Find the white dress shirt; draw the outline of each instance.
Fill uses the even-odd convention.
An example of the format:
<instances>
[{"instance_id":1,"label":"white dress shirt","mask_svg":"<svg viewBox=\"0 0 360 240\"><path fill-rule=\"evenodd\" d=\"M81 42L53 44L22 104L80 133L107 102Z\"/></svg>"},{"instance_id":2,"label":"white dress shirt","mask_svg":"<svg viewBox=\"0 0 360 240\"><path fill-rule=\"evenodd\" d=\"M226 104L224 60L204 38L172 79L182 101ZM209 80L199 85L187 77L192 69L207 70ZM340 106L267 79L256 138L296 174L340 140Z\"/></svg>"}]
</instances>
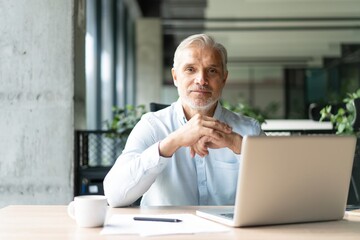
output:
<instances>
[{"instance_id":1,"label":"white dress shirt","mask_svg":"<svg viewBox=\"0 0 360 240\"><path fill-rule=\"evenodd\" d=\"M186 119L179 99L170 106L157 112L146 113L132 131L129 137L124 150L118 158L104 180L104 191L110 206L128 206L142 195L141 205L234 205L239 165L241 161L241 155L234 154L229 148L215 149L209 149L209 154L203 158L197 155L193 158L191 157L189 147L181 147L170 158L160 157L158 146L160 141L186 123ZM243 136L248 135L258 135L262 134L259 123L254 119L234 113L224 108L218 103L213 117L231 126L233 131Z\"/></svg>"}]
</instances>

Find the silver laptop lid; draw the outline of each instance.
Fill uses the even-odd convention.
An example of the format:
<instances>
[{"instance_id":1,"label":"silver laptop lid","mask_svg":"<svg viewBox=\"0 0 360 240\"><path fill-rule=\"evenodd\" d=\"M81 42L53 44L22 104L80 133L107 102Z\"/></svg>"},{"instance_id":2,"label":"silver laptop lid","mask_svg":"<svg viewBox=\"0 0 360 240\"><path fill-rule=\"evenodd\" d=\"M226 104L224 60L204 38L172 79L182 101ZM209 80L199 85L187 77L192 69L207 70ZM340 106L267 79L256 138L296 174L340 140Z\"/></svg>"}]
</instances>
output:
<instances>
[{"instance_id":1,"label":"silver laptop lid","mask_svg":"<svg viewBox=\"0 0 360 240\"><path fill-rule=\"evenodd\" d=\"M249 136L243 138L242 154L235 207L234 226L246 226L287 223L319 221L342 219L346 205L356 142L356 138L352 136L345 136L326 135L322 136L296 136L286 137L274 136L262 137Z\"/></svg>"}]
</instances>

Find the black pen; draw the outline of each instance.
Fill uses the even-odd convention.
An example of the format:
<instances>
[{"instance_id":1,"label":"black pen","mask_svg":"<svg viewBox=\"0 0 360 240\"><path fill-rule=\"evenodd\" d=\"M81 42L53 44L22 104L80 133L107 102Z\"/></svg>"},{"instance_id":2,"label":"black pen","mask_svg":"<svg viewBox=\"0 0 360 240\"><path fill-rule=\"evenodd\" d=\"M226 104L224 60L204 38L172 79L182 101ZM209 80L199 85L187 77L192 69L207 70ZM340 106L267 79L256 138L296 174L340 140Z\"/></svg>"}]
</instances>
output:
<instances>
[{"instance_id":1,"label":"black pen","mask_svg":"<svg viewBox=\"0 0 360 240\"><path fill-rule=\"evenodd\" d=\"M166 222L182 222L182 220L178 219L167 218L163 218L147 217L134 217L133 219L136 221L149 221Z\"/></svg>"}]
</instances>

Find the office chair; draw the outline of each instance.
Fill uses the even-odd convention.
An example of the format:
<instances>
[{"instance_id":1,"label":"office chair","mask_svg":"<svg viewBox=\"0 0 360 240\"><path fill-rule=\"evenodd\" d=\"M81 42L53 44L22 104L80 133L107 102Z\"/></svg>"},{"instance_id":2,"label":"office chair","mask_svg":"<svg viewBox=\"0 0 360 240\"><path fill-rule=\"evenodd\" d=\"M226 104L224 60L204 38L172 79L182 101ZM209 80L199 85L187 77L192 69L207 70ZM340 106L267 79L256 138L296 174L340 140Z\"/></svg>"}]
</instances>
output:
<instances>
[{"instance_id":1,"label":"office chair","mask_svg":"<svg viewBox=\"0 0 360 240\"><path fill-rule=\"evenodd\" d=\"M152 102L150 104L150 111L153 112L160 110L169 106L171 106L167 104L163 104Z\"/></svg>"},{"instance_id":2,"label":"office chair","mask_svg":"<svg viewBox=\"0 0 360 240\"><path fill-rule=\"evenodd\" d=\"M311 103L308 108L308 115L309 119L316 121L319 121L321 117L320 111L326 106L331 105L332 108L331 111L333 114L337 113L338 109L340 108L344 108L346 107L345 104L342 103L338 104L325 104Z\"/></svg>"}]
</instances>

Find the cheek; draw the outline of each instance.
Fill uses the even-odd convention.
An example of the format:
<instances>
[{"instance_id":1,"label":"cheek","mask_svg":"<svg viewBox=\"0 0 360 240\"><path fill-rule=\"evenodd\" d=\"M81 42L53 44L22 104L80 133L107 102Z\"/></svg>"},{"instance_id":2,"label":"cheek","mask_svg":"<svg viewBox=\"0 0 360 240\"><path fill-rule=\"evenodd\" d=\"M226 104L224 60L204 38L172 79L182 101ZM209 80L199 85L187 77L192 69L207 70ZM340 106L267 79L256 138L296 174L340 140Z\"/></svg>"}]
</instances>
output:
<instances>
[{"instance_id":1,"label":"cheek","mask_svg":"<svg viewBox=\"0 0 360 240\"><path fill-rule=\"evenodd\" d=\"M221 80L217 80L209 82L209 86L210 85L214 88L218 89L223 87L225 85L221 82L219 81Z\"/></svg>"},{"instance_id":2,"label":"cheek","mask_svg":"<svg viewBox=\"0 0 360 240\"><path fill-rule=\"evenodd\" d=\"M186 78L182 78L181 81L178 81L178 85L182 87L183 88L187 88L195 81L193 81L190 79Z\"/></svg>"}]
</instances>

